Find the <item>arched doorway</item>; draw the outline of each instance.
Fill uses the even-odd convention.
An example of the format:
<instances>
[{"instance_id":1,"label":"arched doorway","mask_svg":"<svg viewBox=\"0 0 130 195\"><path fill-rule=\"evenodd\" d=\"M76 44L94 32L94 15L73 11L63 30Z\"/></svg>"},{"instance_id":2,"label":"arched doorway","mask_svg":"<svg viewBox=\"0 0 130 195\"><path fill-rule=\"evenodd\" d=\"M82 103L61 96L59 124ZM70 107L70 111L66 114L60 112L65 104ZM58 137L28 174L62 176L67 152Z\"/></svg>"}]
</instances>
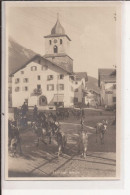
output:
<instances>
[{"instance_id":1,"label":"arched doorway","mask_svg":"<svg viewBox=\"0 0 130 195\"><path fill-rule=\"evenodd\" d=\"M39 105L42 106L46 106L47 104L47 98L44 96L40 96L39 99Z\"/></svg>"}]
</instances>

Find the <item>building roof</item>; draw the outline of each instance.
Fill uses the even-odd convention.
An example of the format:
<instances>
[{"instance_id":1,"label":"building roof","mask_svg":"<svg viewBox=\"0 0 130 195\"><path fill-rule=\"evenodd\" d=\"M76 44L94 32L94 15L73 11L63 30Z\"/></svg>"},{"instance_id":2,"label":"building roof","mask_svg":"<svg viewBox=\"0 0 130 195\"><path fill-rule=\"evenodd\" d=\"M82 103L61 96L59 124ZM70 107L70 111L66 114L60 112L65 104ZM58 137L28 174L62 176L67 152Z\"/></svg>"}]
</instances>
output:
<instances>
[{"instance_id":1,"label":"building roof","mask_svg":"<svg viewBox=\"0 0 130 195\"><path fill-rule=\"evenodd\" d=\"M46 38L57 37L61 36L59 37L67 37L70 42L71 40L68 35L64 34L52 34L54 35L51 34L43 37Z\"/></svg>"},{"instance_id":2,"label":"building roof","mask_svg":"<svg viewBox=\"0 0 130 195\"><path fill-rule=\"evenodd\" d=\"M37 54L38 55L36 55L25 63L24 65L19 68L9 75L9 76L13 76L15 73L24 68L30 63L36 59L37 58L41 58L52 64L56 67L61 69L63 71L68 72L66 73L71 74L71 72L67 70L64 69L64 68L53 62Z\"/></svg>"},{"instance_id":3,"label":"building roof","mask_svg":"<svg viewBox=\"0 0 130 195\"><path fill-rule=\"evenodd\" d=\"M87 89L87 91L91 92L92 91L96 93L96 94L100 94L100 90L96 90L95 88L95 90L90 88L91 89Z\"/></svg>"},{"instance_id":4,"label":"building roof","mask_svg":"<svg viewBox=\"0 0 130 195\"><path fill-rule=\"evenodd\" d=\"M65 30L61 24L59 20L59 15L57 15L57 19L56 23L53 28L52 27L51 34L43 37L45 37L46 38L57 37L61 36L59 37L63 36L66 36L71 42L71 39L66 35Z\"/></svg>"},{"instance_id":5,"label":"building roof","mask_svg":"<svg viewBox=\"0 0 130 195\"><path fill-rule=\"evenodd\" d=\"M116 76L116 69L109 75L113 76L111 75Z\"/></svg>"},{"instance_id":6,"label":"building roof","mask_svg":"<svg viewBox=\"0 0 130 195\"><path fill-rule=\"evenodd\" d=\"M45 54L43 57L47 58L52 57L63 57L67 56L72 60L73 60L70 56L65 53L57 53L55 54Z\"/></svg>"},{"instance_id":7,"label":"building roof","mask_svg":"<svg viewBox=\"0 0 130 195\"><path fill-rule=\"evenodd\" d=\"M65 30L64 29L60 23L59 19L59 15L57 15L57 19L56 23L52 29L51 31L51 35L56 35L54 34L59 35L65 34Z\"/></svg>"},{"instance_id":8,"label":"building roof","mask_svg":"<svg viewBox=\"0 0 130 195\"><path fill-rule=\"evenodd\" d=\"M112 82L116 82L116 74L114 73L115 71L115 69L99 69L98 72L98 85L100 88L101 81L108 82L106 83Z\"/></svg>"},{"instance_id":9,"label":"building roof","mask_svg":"<svg viewBox=\"0 0 130 195\"><path fill-rule=\"evenodd\" d=\"M109 75L115 70L113 69L98 69L98 73L101 75Z\"/></svg>"},{"instance_id":10,"label":"building roof","mask_svg":"<svg viewBox=\"0 0 130 195\"><path fill-rule=\"evenodd\" d=\"M88 81L88 77L86 72L76 72L74 73L75 75L77 80L79 79L82 80L80 79L85 78L85 81Z\"/></svg>"},{"instance_id":11,"label":"building roof","mask_svg":"<svg viewBox=\"0 0 130 195\"><path fill-rule=\"evenodd\" d=\"M114 75L101 75L100 78L101 81L107 82L111 81L115 81L116 79Z\"/></svg>"}]
</instances>

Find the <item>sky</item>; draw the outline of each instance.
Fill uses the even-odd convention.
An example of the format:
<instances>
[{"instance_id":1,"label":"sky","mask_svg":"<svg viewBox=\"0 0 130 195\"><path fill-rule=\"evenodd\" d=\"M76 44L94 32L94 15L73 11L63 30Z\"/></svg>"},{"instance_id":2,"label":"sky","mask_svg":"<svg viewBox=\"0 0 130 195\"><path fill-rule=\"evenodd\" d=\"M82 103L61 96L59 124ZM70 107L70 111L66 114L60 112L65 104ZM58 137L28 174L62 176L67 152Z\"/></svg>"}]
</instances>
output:
<instances>
[{"instance_id":1,"label":"sky","mask_svg":"<svg viewBox=\"0 0 130 195\"><path fill-rule=\"evenodd\" d=\"M116 22L114 16L116 12L116 6L107 6L103 7L97 6L98 7L92 6L77 7L69 6L65 7L61 6L53 7L44 7L44 3L39 7L31 6L31 3L30 6L18 7L18 5L14 7L8 8L6 16L6 21L8 29L9 36L13 38L16 42L27 48L32 50L44 56L45 52L45 43L44 36L49 35L53 26L55 25L57 18L57 13L59 13L59 17L61 25L63 26L67 35L71 38L70 51L70 57L74 59L73 65L74 71L83 71L88 73L88 75L98 78L98 68L112 68L116 63L117 34L116 27Z\"/></svg>"}]
</instances>

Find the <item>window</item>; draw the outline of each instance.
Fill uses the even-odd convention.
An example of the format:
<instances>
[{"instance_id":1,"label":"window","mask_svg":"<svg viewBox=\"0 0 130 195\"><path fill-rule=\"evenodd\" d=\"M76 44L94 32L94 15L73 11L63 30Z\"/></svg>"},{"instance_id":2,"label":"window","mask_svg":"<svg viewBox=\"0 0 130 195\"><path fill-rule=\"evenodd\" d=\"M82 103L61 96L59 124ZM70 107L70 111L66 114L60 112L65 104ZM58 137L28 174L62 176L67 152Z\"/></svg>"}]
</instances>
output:
<instances>
[{"instance_id":1,"label":"window","mask_svg":"<svg viewBox=\"0 0 130 195\"><path fill-rule=\"evenodd\" d=\"M116 102L116 97L113 97L113 102Z\"/></svg>"},{"instance_id":2,"label":"window","mask_svg":"<svg viewBox=\"0 0 130 195\"><path fill-rule=\"evenodd\" d=\"M63 41L61 40L63 39L60 39L60 43L61 45Z\"/></svg>"},{"instance_id":3,"label":"window","mask_svg":"<svg viewBox=\"0 0 130 195\"><path fill-rule=\"evenodd\" d=\"M21 71L21 74L24 74L24 71Z\"/></svg>"},{"instance_id":4,"label":"window","mask_svg":"<svg viewBox=\"0 0 130 195\"><path fill-rule=\"evenodd\" d=\"M45 71L49 68L47 66L43 65L42 64L41 69L43 71Z\"/></svg>"},{"instance_id":5,"label":"window","mask_svg":"<svg viewBox=\"0 0 130 195\"><path fill-rule=\"evenodd\" d=\"M18 88L17 86L15 89L15 92L19 92L20 90L19 86Z\"/></svg>"},{"instance_id":6,"label":"window","mask_svg":"<svg viewBox=\"0 0 130 195\"><path fill-rule=\"evenodd\" d=\"M41 89L41 85L37 85L37 89L40 90Z\"/></svg>"},{"instance_id":7,"label":"window","mask_svg":"<svg viewBox=\"0 0 130 195\"><path fill-rule=\"evenodd\" d=\"M58 53L58 48L55 44L54 49L54 53Z\"/></svg>"},{"instance_id":8,"label":"window","mask_svg":"<svg viewBox=\"0 0 130 195\"><path fill-rule=\"evenodd\" d=\"M19 77L18 79L17 77L15 80L15 83L19 83L20 81Z\"/></svg>"},{"instance_id":9,"label":"window","mask_svg":"<svg viewBox=\"0 0 130 195\"><path fill-rule=\"evenodd\" d=\"M31 69L31 71L36 71L37 69L37 67L36 66L32 66Z\"/></svg>"},{"instance_id":10,"label":"window","mask_svg":"<svg viewBox=\"0 0 130 195\"><path fill-rule=\"evenodd\" d=\"M49 42L50 46L52 42L51 41L50 39Z\"/></svg>"},{"instance_id":11,"label":"window","mask_svg":"<svg viewBox=\"0 0 130 195\"><path fill-rule=\"evenodd\" d=\"M54 84L48 84L47 87L47 91L53 91L54 89Z\"/></svg>"},{"instance_id":12,"label":"window","mask_svg":"<svg viewBox=\"0 0 130 195\"><path fill-rule=\"evenodd\" d=\"M74 103L78 103L78 98L76 97L74 97Z\"/></svg>"},{"instance_id":13,"label":"window","mask_svg":"<svg viewBox=\"0 0 130 195\"><path fill-rule=\"evenodd\" d=\"M28 83L29 79L28 78L24 78L23 81L24 83Z\"/></svg>"},{"instance_id":14,"label":"window","mask_svg":"<svg viewBox=\"0 0 130 195\"><path fill-rule=\"evenodd\" d=\"M25 87L25 91L28 91L28 87L26 85Z\"/></svg>"},{"instance_id":15,"label":"window","mask_svg":"<svg viewBox=\"0 0 130 195\"><path fill-rule=\"evenodd\" d=\"M57 86L57 90L61 91L64 90L64 84L58 84Z\"/></svg>"},{"instance_id":16,"label":"window","mask_svg":"<svg viewBox=\"0 0 130 195\"><path fill-rule=\"evenodd\" d=\"M64 79L64 75L60 74L62 75L60 75L57 77L61 80Z\"/></svg>"},{"instance_id":17,"label":"window","mask_svg":"<svg viewBox=\"0 0 130 195\"><path fill-rule=\"evenodd\" d=\"M39 80L41 79L39 74L37 77L38 81Z\"/></svg>"},{"instance_id":18,"label":"window","mask_svg":"<svg viewBox=\"0 0 130 195\"><path fill-rule=\"evenodd\" d=\"M23 91L28 91L28 87L26 86L24 86L23 89Z\"/></svg>"},{"instance_id":19,"label":"window","mask_svg":"<svg viewBox=\"0 0 130 195\"><path fill-rule=\"evenodd\" d=\"M116 89L116 84L113 84L113 89Z\"/></svg>"},{"instance_id":20,"label":"window","mask_svg":"<svg viewBox=\"0 0 130 195\"><path fill-rule=\"evenodd\" d=\"M40 60L39 58L38 63L41 64L41 59Z\"/></svg>"},{"instance_id":21,"label":"window","mask_svg":"<svg viewBox=\"0 0 130 195\"><path fill-rule=\"evenodd\" d=\"M75 84L77 85L78 83L76 80Z\"/></svg>"},{"instance_id":22,"label":"window","mask_svg":"<svg viewBox=\"0 0 130 195\"><path fill-rule=\"evenodd\" d=\"M47 80L53 80L53 75L48 75L47 78Z\"/></svg>"},{"instance_id":23,"label":"window","mask_svg":"<svg viewBox=\"0 0 130 195\"><path fill-rule=\"evenodd\" d=\"M75 92L78 92L78 88L77 89L76 87Z\"/></svg>"}]
</instances>

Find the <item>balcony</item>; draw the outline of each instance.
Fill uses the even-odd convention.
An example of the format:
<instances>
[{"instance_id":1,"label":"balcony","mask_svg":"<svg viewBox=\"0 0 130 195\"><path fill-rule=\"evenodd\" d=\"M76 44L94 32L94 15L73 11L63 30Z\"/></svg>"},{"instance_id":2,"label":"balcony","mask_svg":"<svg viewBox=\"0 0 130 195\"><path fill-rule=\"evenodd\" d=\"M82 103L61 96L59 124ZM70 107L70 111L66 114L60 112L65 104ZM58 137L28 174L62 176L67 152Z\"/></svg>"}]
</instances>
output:
<instances>
[{"instance_id":1,"label":"balcony","mask_svg":"<svg viewBox=\"0 0 130 195\"><path fill-rule=\"evenodd\" d=\"M34 89L33 94L33 95L37 96L42 94L42 89L36 89L38 88Z\"/></svg>"}]
</instances>

